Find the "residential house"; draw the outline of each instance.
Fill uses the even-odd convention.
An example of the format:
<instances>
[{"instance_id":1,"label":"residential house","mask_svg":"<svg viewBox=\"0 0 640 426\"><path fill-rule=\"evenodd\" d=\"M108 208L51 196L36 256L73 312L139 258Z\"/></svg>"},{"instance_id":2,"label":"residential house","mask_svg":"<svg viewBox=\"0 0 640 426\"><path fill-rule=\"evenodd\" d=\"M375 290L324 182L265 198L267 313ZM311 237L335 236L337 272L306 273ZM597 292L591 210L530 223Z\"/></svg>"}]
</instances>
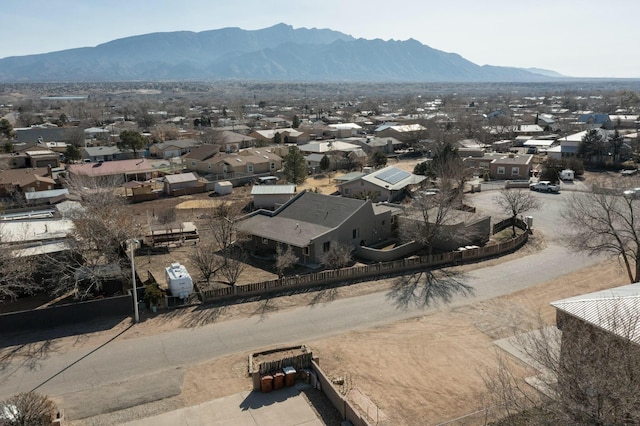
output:
<instances>
[{"instance_id":1,"label":"residential house","mask_svg":"<svg viewBox=\"0 0 640 426\"><path fill-rule=\"evenodd\" d=\"M274 153L269 149L254 149L244 150L237 153L218 153L214 156L203 161L198 171L203 174L208 174L222 176L225 178L232 177L240 177L259 174L274 173L282 168L282 158Z\"/></svg>"},{"instance_id":2,"label":"residential house","mask_svg":"<svg viewBox=\"0 0 640 426\"><path fill-rule=\"evenodd\" d=\"M29 192L43 191L47 191L55 189L56 182L53 178L51 168L45 167L33 168L9 169L0 172L0 196L4 197L11 196L17 193L22 194Z\"/></svg>"},{"instance_id":3,"label":"residential house","mask_svg":"<svg viewBox=\"0 0 640 426\"><path fill-rule=\"evenodd\" d=\"M82 157L84 161L93 162L108 161L112 161L130 159L133 157L133 151L128 151L124 152L116 146L98 146L94 147L86 147L82 149Z\"/></svg>"},{"instance_id":4,"label":"residential house","mask_svg":"<svg viewBox=\"0 0 640 426\"><path fill-rule=\"evenodd\" d=\"M531 165L533 157L531 154L521 155L510 153L508 154L500 154L494 157L489 164L489 175L491 179L498 180L515 180L530 179Z\"/></svg>"},{"instance_id":5,"label":"residential house","mask_svg":"<svg viewBox=\"0 0 640 426\"><path fill-rule=\"evenodd\" d=\"M80 179L84 178L104 181L106 180L113 185L118 185L131 180L144 181L158 177L158 172L149 160L143 159L116 160L112 161L94 163L68 164L68 174L71 179Z\"/></svg>"},{"instance_id":6,"label":"residential house","mask_svg":"<svg viewBox=\"0 0 640 426\"><path fill-rule=\"evenodd\" d=\"M411 173L392 166L389 166L365 175L355 179L340 183L337 185L339 193L346 197L361 198L363 197L370 198L378 202L385 201L396 201L402 198L406 192L421 184L426 178L425 176L415 175Z\"/></svg>"},{"instance_id":7,"label":"residential house","mask_svg":"<svg viewBox=\"0 0 640 426\"><path fill-rule=\"evenodd\" d=\"M608 114L600 113L585 113L578 116L577 121L578 124L584 125L590 128L599 128L608 129L612 128L612 123L610 118Z\"/></svg>"},{"instance_id":8,"label":"residential house","mask_svg":"<svg viewBox=\"0 0 640 426\"><path fill-rule=\"evenodd\" d=\"M558 329L562 331L560 347L558 390L571 402L576 412L597 413L598 424L640 424L640 416L637 405L637 396L640 392L640 287L639 283L607 289L556 301L550 304L556 309L556 322ZM589 416L589 422L595 421L595 417ZM584 404L581 408L578 404Z\"/></svg>"},{"instance_id":9,"label":"residential house","mask_svg":"<svg viewBox=\"0 0 640 426\"><path fill-rule=\"evenodd\" d=\"M182 156L182 165L184 169L202 174L207 174L212 173L210 163L206 161L209 160L213 157L221 153L221 146L214 144L204 144L194 148L188 153Z\"/></svg>"},{"instance_id":10,"label":"residential house","mask_svg":"<svg viewBox=\"0 0 640 426\"><path fill-rule=\"evenodd\" d=\"M291 247L301 263L307 265L317 265L321 263L323 254L329 251L334 244L347 244L356 247L374 244L389 238L392 233L392 218L389 211L382 209L374 212L373 203L369 200L352 199L303 191L273 212L265 210L258 210L238 221L238 230L251 237L247 247L253 251L263 253L274 253L278 245Z\"/></svg>"},{"instance_id":11,"label":"residential house","mask_svg":"<svg viewBox=\"0 0 640 426\"><path fill-rule=\"evenodd\" d=\"M280 135L281 144L298 144L308 142L309 138L308 134L293 128L281 128L277 129L255 130L248 135L252 137L258 142L265 144L273 144L277 133Z\"/></svg>"},{"instance_id":12,"label":"residential house","mask_svg":"<svg viewBox=\"0 0 640 426\"><path fill-rule=\"evenodd\" d=\"M152 144L149 148L149 154L151 157L167 159L181 156L191 152L192 149L202 144L194 139L179 139L177 140L171 140Z\"/></svg>"},{"instance_id":13,"label":"residential house","mask_svg":"<svg viewBox=\"0 0 640 426\"><path fill-rule=\"evenodd\" d=\"M243 149L254 147L256 143L256 138L240 133L226 130L221 132L220 138L217 143L221 144L225 152L229 153L233 152L237 152Z\"/></svg>"},{"instance_id":14,"label":"residential house","mask_svg":"<svg viewBox=\"0 0 640 426\"><path fill-rule=\"evenodd\" d=\"M284 204L296 195L296 185L290 184L285 184L283 185L257 185L253 186L251 191L253 207L257 209L265 209L272 210Z\"/></svg>"},{"instance_id":15,"label":"residential house","mask_svg":"<svg viewBox=\"0 0 640 426\"><path fill-rule=\"evenodd\" d=\"M361 126L355 123L339 123L337 124L329 124L327 127L327 132L329 136L340 138L344 138L351 137L355 136L360 133L363 129Z\"/></svg>"},{"instance_id":16,"label":"residential house","mask_svg":"<svg viewBox=\"0 0 640 426\"><path fill-rule=\"evenodd\" d=\"M23 151L27 158L26 163L27 167L52 167L54 168L59 166L59 154L49 149L34 147Z\"/></svg>"},{"instance_id":17,"label":"residential house","mask_svg":"<svg viewBox=\"0 0 640 426\"><path fill-rule=\"evenodd\" d=\"M388 155L393 153L403 145L404 143L395 138L391 137L384 138L372 136L370 137L357 137L344 139L344 142L355 144L362 148L366 154L370 155L375 152L381 152Z\"/></svg>"},{"instance_id":18,"label":"residential house","mask_svg":"<svg viewBox=\"0 0 640 426\"><path fill-rule=\"evenodd\" d=\"M406 124L402 125L382 126L376 129L375 134L377 137L382 138L392 137L405 143L419 140L423 138L426 128L420 124Z\"/></svg>"}]
</instances>

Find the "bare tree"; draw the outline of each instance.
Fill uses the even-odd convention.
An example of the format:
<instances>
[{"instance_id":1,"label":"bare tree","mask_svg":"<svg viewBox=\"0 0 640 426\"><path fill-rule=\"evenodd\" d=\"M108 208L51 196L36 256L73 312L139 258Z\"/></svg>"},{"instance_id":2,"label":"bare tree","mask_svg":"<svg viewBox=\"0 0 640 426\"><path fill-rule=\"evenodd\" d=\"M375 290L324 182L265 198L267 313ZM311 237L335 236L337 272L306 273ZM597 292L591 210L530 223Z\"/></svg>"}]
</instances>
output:
<instances>
[{"instance_id":1,"label":"bare tree","mask_svg":"<svg viewBox=\"0 0 640 426\"><path fill-rule=\"evenodd\" d=\"M4 426L47 426L51 424L57 410L56 405L46 396L33 392L24 392L16 395L0 403L0 424Z\"/></svg>"},{"instance_id":2,"label":"bare tree","mask_svg":"<svg viewBox=\"0 0 640 426\"><path fill-rule=\"evenodd\" d=\"M503 212L509 215L512 219L512 229L513 237L516 237L516 231L515 220L517 216L529 211L538 210L542 207L543 203L535 194L530 191L507 189L502 189L498 196L493 197L494 202L501 208Z\"/></svg>"},{"instance_id":3,"label":"bare tree","mask_svg":"<svg viewBox=\"0 0 640 426\"><path fill-rule=\"evenodd\" d=\"M394 281L392 290L388 293L388 297L394 300L398 307L406 308L412 305L421 306L427 306L441 302L446 304L450 302L455 295L468 296L474 293L473 288L464 282L465 278L464 274L458 272L453 270L444 269L434 270L429 269L401 276Z\"/></svg>"},{"instance_id":4,"label":"bare tree","mask_svg":"<svg viewBox=\"0 0 640 426\"><path fill-rule=\"evenodd\" d=\"M637 282L640 278L640 211L640 202L633 193L628 196L621 196L619 191L606 188L614 187L605 181L601 181L589 191L572 193L566 202L566 207L563 211L563 218L568 231L565 237L566 243L571 250L578 252L585 252L591 255L609 255L621 262L631 283Z\"/></svg>"},{"instance_id":5,"label":"bare tree","mask_svg":"<svg viewBox=\"0 0 640 426\"><path fill-rule=\"evenodd\" d=\"M299 259L294 253L290 245L284 250L280 244L276 247L276 255L275 266L279 277L282 278L286 270L292 267L297 263Z\"/></svg>"},{"instance_id":6,"label":"bare tree","mask_svg":"<svg viewBox=\"0 0 640 426\"><path fill-rule=\"evenodd\" d=\"M210 241L205 242L200 242L195 249L191 258L191 263L197 268L201 275L203 280L209 283L210 279L217 273L221 266L223 260L216 252L216 244Z\"/></svg>"},{"instance_id":7,"label":"bare tree","mask_svg":"<svg viewBox=\"0 0 640 426\"><path fill-rule=\"evenodd\" d=\"M60 281L59 291L66 289L75 289L79 297L85 297L95 289L100 289L102 276L107 268L112 268L117 274L118 266L122 266L121 277L128 280L129 274L125 272L129 264L125 254L124 245L129 239L139 237L140 227L134 223L132 216L127 211L125 198L115 193L117 179L109 178L94 179L83 176L71 176L67 183L71 191L81 195L83 200L83 207L70 215L74 225L74 229L68 240L70 250L67 258L62 262L53 258L51 264L59 266L58 272Z\"/></svg>"},{"instance_id":8,"label":"bare tree","mask_svg":"<svg viewBox=\"0 0 640 426\"><path fill-rule=\"evenodd\" d=\"M23 255L19 249L11 247L2 236L2 228L0 228L0 269L3 271L0 275L0 301L10 299L15 299L22 295L26 295L33 294L42 289L41 284L34 279L34 272L38 266L37 266L35 257Z\"/></svg>"},{"instance_id":9,"label":"bare tree","mask_svg":"<svg viewBox=\"0 0 640 426\"><path fill-rule=\"evenodd\" d=\"M212 233L214 245L218 253L222 258L221 264L218 269L218 273L222 276L229 285L235 285L239 277L246 267L247 257L246 253L242 247L242 243L247 237L238 231L236 219L242 210L239 204L222 203L212 209L207 225L208 230Z\"/></svg>"},{"instance_id":10,"label":"bare tree","mask_svg":"<svg viewBox=\"0 0 640 426\"><path fill-rule=\"evenodd\" d=\"M200 141L204 144L222 144L224 139L222 131L210 128L204 128L200 133L199 137Z\"/></svg>"},{"instance_id":11,"label":"bare tree","mask_svg":"<svg viewBox=\"0 0 640 426\"><path fill-rule=\"evenodd\" d=\"M350 264L353 259L353 246L349 244L335 241L330 241L328 250L326 251L320 256L320 260L323 266L330 269L336 269L344 267Z\"/></svg>"}]
</instances>

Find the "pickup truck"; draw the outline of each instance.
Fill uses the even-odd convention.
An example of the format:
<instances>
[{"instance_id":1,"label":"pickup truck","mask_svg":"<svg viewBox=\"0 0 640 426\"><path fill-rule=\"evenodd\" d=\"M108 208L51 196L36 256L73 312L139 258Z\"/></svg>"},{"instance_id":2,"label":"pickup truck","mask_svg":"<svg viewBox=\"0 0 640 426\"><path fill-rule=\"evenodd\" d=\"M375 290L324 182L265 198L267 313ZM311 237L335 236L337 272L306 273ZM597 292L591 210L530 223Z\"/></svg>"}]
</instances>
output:
<instances>
[{"instance_id":1,"label":"pickup truck","mask_svg":"<svg viewBox=\"0 0 640 426\"><path fill-rule=\"evenodd\" d=\"M536 183L532 183L529 185L529 189L533 191L548 192L559 192L560 190L560 185L557 185L553 184L549 181L540 181Z\"/></svg>"}]
</instances>

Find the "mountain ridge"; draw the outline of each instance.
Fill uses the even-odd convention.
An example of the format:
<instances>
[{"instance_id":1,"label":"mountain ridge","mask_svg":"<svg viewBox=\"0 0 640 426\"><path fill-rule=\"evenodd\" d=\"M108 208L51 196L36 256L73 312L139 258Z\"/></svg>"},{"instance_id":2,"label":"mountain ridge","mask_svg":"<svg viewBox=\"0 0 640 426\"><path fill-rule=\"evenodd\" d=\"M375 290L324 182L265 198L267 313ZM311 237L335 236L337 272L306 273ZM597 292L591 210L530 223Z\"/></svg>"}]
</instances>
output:
<instances>
[{"instance_id":1,"label":"mountain ridge","mask_svg":"<svg viewBox=\"0 0 640 426\"><path fill-rule=\"evenodd\" d=\"M41 54L0 58L0 82L109 81L218 80L349 82L529 82L554 81L564 77L547 70L543 73L514 67L480 66L455 53L440 51L413 39L403 41L357 38L331 29L297 28L282 23L264 29L248 30L233 27L197 32L187 31L157 32L116 39L93 47L82 47Z\"/></svg>"}]
</instances>

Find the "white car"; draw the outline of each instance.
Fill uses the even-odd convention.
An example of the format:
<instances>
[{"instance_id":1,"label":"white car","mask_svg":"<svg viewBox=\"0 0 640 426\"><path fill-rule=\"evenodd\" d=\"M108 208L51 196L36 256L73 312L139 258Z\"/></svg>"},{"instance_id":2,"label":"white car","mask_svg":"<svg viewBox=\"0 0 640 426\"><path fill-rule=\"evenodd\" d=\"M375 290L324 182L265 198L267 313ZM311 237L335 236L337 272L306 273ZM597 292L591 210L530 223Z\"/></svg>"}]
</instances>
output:
<instances>
[{"instance_id":1,"label":"white car","mask_svg":"<svg viewBox=\"0 0 640 426\"><path fill-rule=\"evenodd\" d=\"M640 198L640 188L634 188L632 189L623 191L623 195L625 198L634 199Z\"/></svg>"}]
</instances>

